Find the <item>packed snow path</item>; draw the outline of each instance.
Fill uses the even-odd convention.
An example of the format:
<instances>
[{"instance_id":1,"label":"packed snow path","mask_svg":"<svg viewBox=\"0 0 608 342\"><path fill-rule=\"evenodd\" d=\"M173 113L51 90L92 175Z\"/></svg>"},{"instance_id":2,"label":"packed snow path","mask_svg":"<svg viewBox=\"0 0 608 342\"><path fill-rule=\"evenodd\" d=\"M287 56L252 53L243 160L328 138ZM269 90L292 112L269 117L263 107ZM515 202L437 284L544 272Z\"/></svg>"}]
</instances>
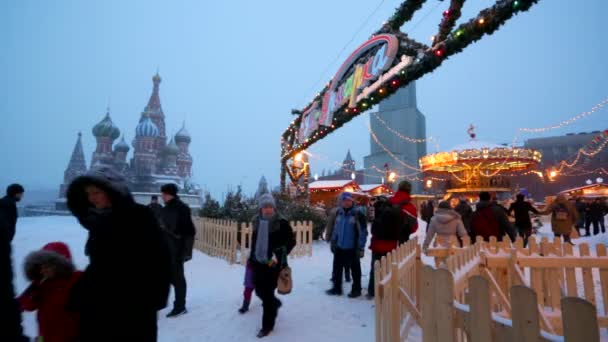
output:
<instances>
[{"instance_id":1,"label":"packed snow path","mask_svg":"<svg viewBox=\"0 0 608 342\"><path fill-rule=\"evenodd\" d=\"M283 302L274 332L264 341L331 341L368 342L374 340L374 302L363 298L350 299L345 296L331 297L324 293L330 286L331 254L325 242L315 242L312 258L305 257L289 260L293 269L294 289L289 296L278 296ZM174 319L164 318L173 301L170 297L169 307L159 313L159 341L166 342L211 341L257 341L256 334L261 326L262 309L260 300L254 296L250 311L242 316L237 311L242 302L244 268L240 265L229 265L226 261L210 257L195 250L193 259L186 264L186 276L188 284L187 306L190 313ZM83 269L88 262L83 250L87 234L73 217L34 217L20 219L17 226L17 233L13 243L13 261L16 274L16 291L20 293L27 285L22 268L23 259L29 252L39 249L48 242L63 241L70 246L77 268ZM37 329L35 313L24 313L24 325L29 336L36 336ZM362 262L363 274L363 288L367 287L370 258L368 250ZM344 288L346 294L351 289L348 282Z\"/></svg>"}]
</instances>

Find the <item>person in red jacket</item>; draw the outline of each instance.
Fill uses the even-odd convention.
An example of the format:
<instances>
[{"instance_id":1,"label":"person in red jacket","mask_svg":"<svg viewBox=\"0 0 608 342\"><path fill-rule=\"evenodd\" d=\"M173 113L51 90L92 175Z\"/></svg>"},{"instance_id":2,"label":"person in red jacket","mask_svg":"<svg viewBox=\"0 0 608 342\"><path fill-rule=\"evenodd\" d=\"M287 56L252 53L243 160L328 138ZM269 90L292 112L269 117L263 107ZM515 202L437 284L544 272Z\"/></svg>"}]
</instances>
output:
<instances>
[{"instance_id":1,"label":"person in red jacket","mask_svg":"<svg viewBox=\"0 0 608 342\"><path fill-rule=\"evenodd\" d=\"M411 193L412 185L407 181L402 181L399 185L398 190L393 197L388 200L389 204L395 207L400 207L401 211L401 217L398 228L391 227L379 227L375 230L373 226L379 224L377 222L372 223L372 234L370 248L372 252L372 256L370 273L368 287L368 293L367 297L370 299L374 297L375 293L374 282L374 265L375 261L379 260L393 250L401 243L405 242L409 239L409 235L414 233L418 230L417 213L416 207L411 201ZM407 221L410 229L408 236L402 237L393 233ZM378 217L379 221L383 218ZM380 213L375 214L380 216Z\"/></svg>"},{"instance_id":2,"label":"person in red jacket","mask_svg":"<svg viewBox=\"0 0 608 342\"><path fill-rule=\"evenodd\" d=\"M22 311L38 311L37 316L40 341L49 342L74 342L79 341L79 316L77 312L69 311L67 307L72 287L80 277L82 272L76 270L71 258L71 254L67 245L61 242L53 242L44 246L41 250L30 253L25 259L24 268L26 276L32 283L18 298Z\"/></svg>"}]
</instances>

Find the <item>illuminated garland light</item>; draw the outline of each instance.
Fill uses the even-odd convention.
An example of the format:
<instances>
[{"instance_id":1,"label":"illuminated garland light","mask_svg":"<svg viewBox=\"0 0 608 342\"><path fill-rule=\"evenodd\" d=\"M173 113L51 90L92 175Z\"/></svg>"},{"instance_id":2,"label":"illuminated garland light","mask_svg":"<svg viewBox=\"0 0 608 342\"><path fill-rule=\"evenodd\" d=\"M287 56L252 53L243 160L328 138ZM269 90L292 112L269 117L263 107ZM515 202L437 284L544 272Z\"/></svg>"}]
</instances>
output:
<instances>
[{"instance_id":1,"label":"illuminated garland light","mask_svg":"<svg viewBox=\"0 0 608 342\"><path fill-rule=\"evenodd\" d=\"M379 116L379 112L375 112L370 114L376 118L377 122L378 121L389 131L398 137L402 140L412 143L421 143L430 142L436 140L432 137L429 137L425 139L418 139L405 136L401 134L397 131L392 128Z\"/></svg>"},{"instance_id":2,"label":"illuminated garland light","mask_svg":"<svg viewBox=\"0 0 608 342\"><path fill-rule=\"evenodd\" d=\"M371 127L368 123L368 129L371 136L374 141L375 142L390 156L396 161L405 167L412 170L416 171L421 172L422 170L418 168L404 162L398 158L380 142L376 135L371 128Z\"/></svg>"},{"instance_id":3,"label":"illuminated garland light","mask_svg":"<svg viewBox=\"0 0 608 342\"><path fill-rule=\"evenodd\" d=\"M591 115L601 110L604 106L608 105L608 98L604 99L604 100L597 104L588 111L583 112L575 116L561 122L557 124L551 126L536 128L519 128L519 132L534 133L539 133L551 130L558 129L571 124L581 119Z\"/></svg>"},{"instance_id":4,"label":"illuminated garland light","mask_svg":"<svg viewBox=\"0 0 608 342\"><path fill-rule=\"evenodd\" d=\"M575 158L572 163L568 163L567 160L563 160L559 163L560 165L557 171L561 173L563 169L567 167L570 169L574 167L580 160L582 155L592 158L603 150L608 144L608 129L602 134L605 136L603 141L597 149L593 150L591 149L590 151L586 151L586 146L581 148L578 150ZM602 137L597 135L587 146L595 141L597 137Z\"/></svg>"}]
</instances>

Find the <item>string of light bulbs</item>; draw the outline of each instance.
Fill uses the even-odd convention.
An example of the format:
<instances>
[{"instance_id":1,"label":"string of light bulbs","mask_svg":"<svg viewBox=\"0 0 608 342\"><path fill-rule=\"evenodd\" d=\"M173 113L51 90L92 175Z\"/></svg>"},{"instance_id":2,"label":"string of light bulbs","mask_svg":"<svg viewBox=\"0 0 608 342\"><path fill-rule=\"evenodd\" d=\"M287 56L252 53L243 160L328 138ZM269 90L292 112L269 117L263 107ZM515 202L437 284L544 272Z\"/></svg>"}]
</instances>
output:
<instances>
[{"instance_id":1,"label":"string of light bulbs","mask_svg":"<svg viewBox=\"0 0 608 342\"><path fill-rule=\"evenodd\" d=\"M404 162L400 159L398 158L380 142L376 135L371 128L371 125L368 124L368 129L371 136L375 143L379 146L396 161L405 167L412 170L417 171L422 171L422 170L409 164Z\"/></svg>"},{"instance_id":2,"label":"string of light bulbs","mask_svg":"<svg viewBox=\"0 0 608 342\"><path fill-rule=\"evenodd\" d=\"M403 135L389 126L388 123L379 116L379 112L375 112L370 114L379 122L389 131L398 137L402 140L412 143L423 143L428 142L435 141L434 137L431 136L431 137L419 139L417 138L413 138Z\"/></svg>"},{"instance_id":3,"label":"string of light bulbs","mask_svg":"<svg viewBox=\"0 0 608 342\"><path fill-rule=\"evenodd\" d=\"M607 105L608 105L608 98L604 99L604 100L597 104L588 111L583 112L579 114L561 122L557 124L549 126L537 128L519 128L519 132L532 133L539 133L551 130L558 129L571 124L581 119L591 115L597 112Z\"/></svg>"}]
</instances>

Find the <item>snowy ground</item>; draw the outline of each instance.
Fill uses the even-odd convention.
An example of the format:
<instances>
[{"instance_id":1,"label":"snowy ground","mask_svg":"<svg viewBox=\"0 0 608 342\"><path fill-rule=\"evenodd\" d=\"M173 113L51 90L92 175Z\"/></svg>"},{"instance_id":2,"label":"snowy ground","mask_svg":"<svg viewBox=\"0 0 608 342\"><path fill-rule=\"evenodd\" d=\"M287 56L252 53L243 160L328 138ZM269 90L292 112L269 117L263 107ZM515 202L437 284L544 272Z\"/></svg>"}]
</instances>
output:
<instances>
[{"instance_id":1,"label":"snowy ground","mask_svg":"<svg viewBox=\"0 0 608 342\"><path fill-rule=\"evenodd\" d=\"M326 243L320 242L314 244L313 258L306 257L289 260L293 269L294 289L293 294L279 297L283 302L274 332L265 341L372 341L374 337L374 315L373 302L362 298L352 300L346 297L328 297L324 292L330 285L331 254ZM259 299L253 298L251 311L244 315L236 313L242 301L244 268L239 265L230 266L223 260L212 258L196 251L193 260L186 264L186 276L188 283L188 315L170 320L164 317L166 310L159 314L159 341L174 342L201 341L256 341L255 335L261 326L262 307ZM22 262L27 253L40 248L50 241L64 241L70 246L77 266L82 269L88 262L83 252L86 233L73 217L34 217L19 219L14 245L13 258L16 271L16 291L21 292L28 284L23 275ZM37 328L35 314L25 313L23 323L29 336L35 336ZM367 287L370 259L368 254L363 261L363 287ZM349 291L349 283L343 290Z\"/></svg>"},{"instance_id":2,"label":"snowy ground","mask_svg":"<svg viewBox=\"0 0 608 342\"><path fill-rule=\"evenodd\" d=\"M331 286L329 281L332 257L326 242L314 242L312 258L305 257L289 260L293 269L294 291L289 295L280 297L283 302L274 333L265 340L272 341L372 341L374 337L374 313L373 302L362 298L352 300L346 297L329 297L323 292ZM191 262L186 264L186 276L188 283L188 315L169 320L164 317L168 309L159 314L159 341L176 342L201 341L256 341L255 335L260 328L262 311L261 302L254 297L250 312L244 315L236 313L242 299L244 268L240 265L229 265L223 260L212 258L196 251ZM78 268L83 269L89 260L83 254L86 232L73 217L50 217L21 218L18 223L17 232L13 245L13 259L16 270L16 290L20 293L28 284L23 275L22 262L27 253L40 248L50 241L64 241L70 246ZM24 325L29 336L35 336L37 329L35 315L27 312L24 316ZM595 237L576 239L575 243L608 244L608 234L602 234ZM364 294L367 286L370 264L370 254L368 249L362 263ZM553 237L549 225L545 224L536 238ZM424 222L416 234L421 242L424 238ZM420 337L414 330L411 340L416 340ZM345 284L345 292L349 291L350 284ZM432 264L432 257L424 260Z\"/></svg>"}]
</instances>

